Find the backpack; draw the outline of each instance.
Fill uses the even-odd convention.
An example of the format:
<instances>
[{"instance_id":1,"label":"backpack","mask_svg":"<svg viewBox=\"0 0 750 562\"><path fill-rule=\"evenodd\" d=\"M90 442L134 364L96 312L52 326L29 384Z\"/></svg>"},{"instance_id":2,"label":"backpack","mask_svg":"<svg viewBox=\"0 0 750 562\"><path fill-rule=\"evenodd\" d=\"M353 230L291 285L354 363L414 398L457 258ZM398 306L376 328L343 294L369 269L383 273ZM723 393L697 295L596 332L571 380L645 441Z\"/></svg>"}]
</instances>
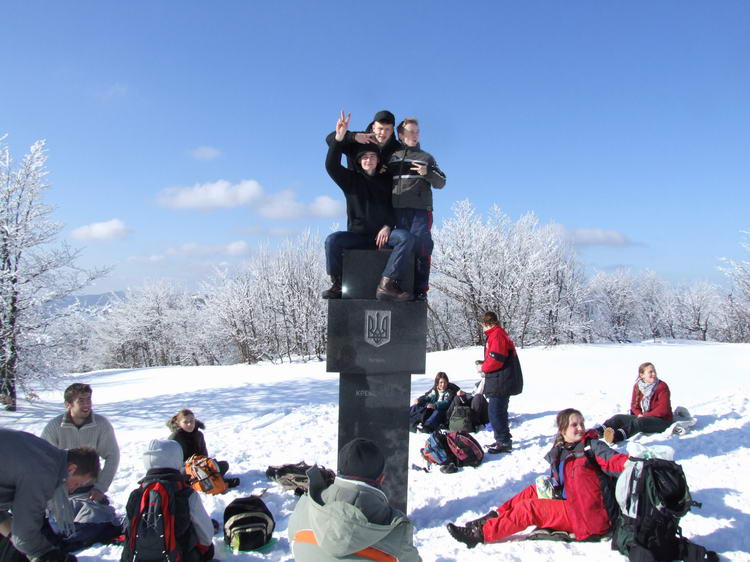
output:
<instances>
[{"instance_id":1,"label":"backpack","mask_svg":"<svg viewBox=\"0 0 750 562\"><path fill-rule=\"evenodd\" d=\"M694 506L702 506L692 499L682 466L672 461L656 458L645 459L631 458L635 463L623 472L617 482L616 497L622 512L613 530L612 548L634 560L719 560L715 552L710 551L683 538L679 520Z\"/></svg>"},{"instance_id":2,"label":"backpack","mask_svg":"<svg viewBox=\"0 0 750 562\"><path fill-rule=\"evenodd\" d=\"M193 491L182 479L181 474L147 477L142 480L139 487L131 492L125 509L128 521L121 561L139 561L166 560L175 562L187 559L190 552L197 553L195 549L197 542L190 517L188 500Z\"/></svg>"},{"instance_id":3,"label":"backpack","mask_svg":"<svg viewBox=\"0 0 750 562\"><path fill-rule=\"evenodd\" d=\"M200 455L192 455L185 463L185 471L190 479L190 484L193 489L197 491L212 495L224 493L228 488L228 486L224 479L216 462L213 458Z\"/></svg>"},{"instance_id":4,"label":"backpack","mask_svg":"<svg viewBox=\"0 0 750 562\"><path fill-rule=\"evenodd\" d=\"M253 495L248 497L235 499L227 506L224 512L224 543L235 551L245 551L258 549L270 541L275 527L275 520L263 500L258 496Z\"/></svg>"},{"instance_id":5,"label":"backpack","mask_svg":"<svg viewBox=\"0 0 750 562\"><path fill-rule=\"evenodd\" d=\"M473 432L475 429L471 407L470 405L463 397L457 396L453 401L448 419L448 427L449 431L458 432Z\"/></svg>"},{"instance_id":6,"label":"backpack","mask_svg":"<svg viewBox=\"0 0 750 562\"><path fill-rule=\"evenodd\" d=\"M453 462L457 467L468 466L476 467L482 462L484 454L480 445L471 435L465 432L444 432L437 430L428 437L424 448L420 449L423 458L427 461L428 467L432 464L442 465Z\"/></svg>"},{"instance_id":7,"label":"backpack","mask_svg":"<svg viewBox=\"0 0 750 562\"><path fill-rule=\"evenodd\" d=\"M275 466L269 466L266 471L266 476L277 483L285 490L290 490L294 491L295 495L300 496L309 490L309 479L306 473L311 467L303 461L298 462L300 463ZM324 479L328 484L332 484L335 478L335 472L324 467L319 467L323 474Z\"/></svg>"}]
</instances>

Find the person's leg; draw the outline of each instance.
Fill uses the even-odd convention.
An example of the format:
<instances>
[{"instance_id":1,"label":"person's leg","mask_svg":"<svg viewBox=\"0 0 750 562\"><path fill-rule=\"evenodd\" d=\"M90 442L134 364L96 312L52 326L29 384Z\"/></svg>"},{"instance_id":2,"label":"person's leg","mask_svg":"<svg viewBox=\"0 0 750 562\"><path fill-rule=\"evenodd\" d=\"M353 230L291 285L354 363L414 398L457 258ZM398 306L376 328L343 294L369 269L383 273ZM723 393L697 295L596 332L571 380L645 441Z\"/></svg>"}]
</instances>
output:
<instances>
[{"instance_id":1,"label":"person's leg","mask_svg":"<svg viewBox=\"0 0 750 562\"><path fill-rule=\"evenodd\" d=\"M405 277L410 255L413 253L416 240L414 236L406 230L402 229L396 229L391 232L387 245L393 249L391 252L382 276L401 280Z\"/></svg>"},{"instance_id":2,"label":"person's leg","mask_svg":"<svg viewBox=\"0 0 750 562\"><path fill-rule=\"evenodd\" d=\"M610 418L604 422L604 439L610 443L616 443L625 440L637 432L636 427L636 423L637 417L631 415L619 414ZM608 433L607 428L610 428L612 431Z\"/></svg>"},{"instance_id":3,"label":"person's leg","mask_svg":"<svg viewBox=\"0 0 750 562\"><path fill-rule=\"evenodd\" d=\"M485 425L489 423L488 406L487 400L485 398L483 394L477 394L472 398L471 405L471 409L477 425Z\"/></svg>"},{"instance_id":4,"label":"person's leg","mask_svg":"<svg viewBox=\"0 0 750 562\"><path fill-rule=\"evenodd\" d=\"M491 519L484 523L483 529L484 542L495 542L512 535L533 525L538 527L573 532L573 525L568 513L565 500L529 498L514 503L511 508L499 514L497 518Z\"/></svg>"},{"instance_id":5,"label":"person's leg","mask_svg":"<svg viewBox=\"0 0 750 562\"><path fill-rule=\"evenodd\" d=\"M425 422L424 425L432 428L437 429L445 422L446 418L445 411L436 408L431 410L431 414Z\"/></svg>"},{"instance_id":6,"label":"person's leg","mask_svg":"<svg viewBox=\"0 0 750 562\"><path fill-rule=\"evenodd\" d=\"M326 268L327 273L333 277L341 277L343 272L343 251L347 249L364 249L374 246L374 240L370 240L370 236L344 231L331 233L325 240Z\"/></svg>"},{"instance_id":7,"label":"person's leg","mask_svg":"<svg viewBox=\"0 0 750 562\"><path fill-rule=\"evenodd\" d=\"M503 395L490 397L488 407L489 419L493 429L497 446L508 446L512 444L512 436L509 430L508 419L508 413L509 395Z\"/></svg>"},{"instance_id":8,"label":"person's leg","mask_svg":"<svg viewBox=\"0 0 750 562\"><path fill-rule=\"evenodd\" d=\"M218 460L216 462L219 469L221 475L224 476L228 471L229 465L228 461Z\"/></svg>"},{"instance_id":9,"label":"person's leg","mask_svg":"<svg viewBox=\"0 0 750 562\"><path fill-rule=\"evenodd\" d=\"M637 417L634 421L634 433L638 432L647 433L660 433L666 430L672 423L657 417Z\"/></svg>"},{"instance_id":10,"label":"person's leg","mask_svg":"<svg viewBox=\"0 0 750 562\"><path fill-rule=\"evenodd\" d=\"M411 224L411 233L416 237L415 256L415 293L426 293L429 289L429 281L431 262L431 257L434 246L431 234L432 222L432 211L420 209L414 209Z\"/></svg>"}]
</instances>

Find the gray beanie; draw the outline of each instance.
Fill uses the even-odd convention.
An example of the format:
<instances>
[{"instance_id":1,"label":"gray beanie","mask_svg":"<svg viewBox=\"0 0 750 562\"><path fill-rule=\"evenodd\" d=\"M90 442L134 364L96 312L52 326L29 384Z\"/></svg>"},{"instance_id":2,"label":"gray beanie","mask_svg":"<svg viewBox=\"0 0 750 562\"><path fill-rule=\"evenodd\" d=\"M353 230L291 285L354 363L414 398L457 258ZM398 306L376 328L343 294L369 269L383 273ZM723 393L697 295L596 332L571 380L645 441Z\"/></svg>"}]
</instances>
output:
<instances>
[{"instance_id":1,"label":"gray beanie","mask_svg":"<svg viewBox=\"0 0 750 562\"><path fill-rule=\"evenodd\" d=\"M370 440L362 438L357 438L344 445L339 453L338 473L342 476L347 476L374 481L378 479L383 473L385 466L385 458L377 444Z\"/></svg>"},{"instance_id":2,"label":"gray beanie","mask_svg":"<svg viewBox=\"0 0 750 562\"><path fill-rule=\"evenodd\" d=\"M149 442L146 450L143 454L143 459L145 470L156 469L162 469L166 468L180 470L183 468L183 453L181 445L177 442L173 440L164 440L154 439Z\"/></svg>"}]
</instances>

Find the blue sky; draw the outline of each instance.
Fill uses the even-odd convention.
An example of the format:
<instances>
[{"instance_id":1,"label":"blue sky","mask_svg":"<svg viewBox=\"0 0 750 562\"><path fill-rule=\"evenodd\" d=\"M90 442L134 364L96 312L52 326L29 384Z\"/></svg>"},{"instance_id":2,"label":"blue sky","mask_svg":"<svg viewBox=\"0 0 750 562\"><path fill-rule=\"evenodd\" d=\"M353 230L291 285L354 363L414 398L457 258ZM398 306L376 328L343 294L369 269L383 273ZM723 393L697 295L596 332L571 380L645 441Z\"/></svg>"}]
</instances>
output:
<instances>
[{"instance_id":1,"label":"blue sky","mask_svg":"<svg viewBox=\"0 0 750 562\"><path fill-rule=\"evenodd\" d=\"M341 109L351 110L354 129L364 127L378 109L421 118L422 146L434 155L449 179L444 190L436 194L435 220L438 226L456 200L468 198L482 212L496 202L513 220L532 210L542 221L562 224L579 243L579 255L590 271L621 266L652 269L671 282L721 281L718 257L743 257L741 230L750 229L750 4L745 1L515 2L188 2L12 1L4 4L0 27L0 50L5 56L0 78L0 127L17 158L37 139L47 138L51 189L47 195L64 227L63 237L82 250L82 266L114 265L113 272L89 292L116 290L158 278L178 279L189 285L205 277L216 263L238 263L263 240L275 241L309 227L326 234L334 223L345 224L341 194L324 171L325 139Z\"/></svg>"}]
</instances>

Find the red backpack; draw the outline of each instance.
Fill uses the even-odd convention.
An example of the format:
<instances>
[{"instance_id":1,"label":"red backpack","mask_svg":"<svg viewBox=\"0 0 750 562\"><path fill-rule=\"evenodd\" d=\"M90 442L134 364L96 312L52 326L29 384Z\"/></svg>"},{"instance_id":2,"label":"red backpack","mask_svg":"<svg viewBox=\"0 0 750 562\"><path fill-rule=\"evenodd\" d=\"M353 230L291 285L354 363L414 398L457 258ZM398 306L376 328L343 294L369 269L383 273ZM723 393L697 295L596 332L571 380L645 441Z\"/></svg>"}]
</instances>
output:
<instances>
[{"instance_id":1,"label":"red backpack","mask_svg":"<svg viewBox=\"0 0 750 562\"><path fill-rule=\"evenodd\" d=\"M461 431L457 432L445 432L438 430L431 434L421 452L423 457L428 463L441 465L453 462L457 467L470 466L475 467L482 463L484 453L481 446L469 433Z\"/></svg>"}]
</instances>

